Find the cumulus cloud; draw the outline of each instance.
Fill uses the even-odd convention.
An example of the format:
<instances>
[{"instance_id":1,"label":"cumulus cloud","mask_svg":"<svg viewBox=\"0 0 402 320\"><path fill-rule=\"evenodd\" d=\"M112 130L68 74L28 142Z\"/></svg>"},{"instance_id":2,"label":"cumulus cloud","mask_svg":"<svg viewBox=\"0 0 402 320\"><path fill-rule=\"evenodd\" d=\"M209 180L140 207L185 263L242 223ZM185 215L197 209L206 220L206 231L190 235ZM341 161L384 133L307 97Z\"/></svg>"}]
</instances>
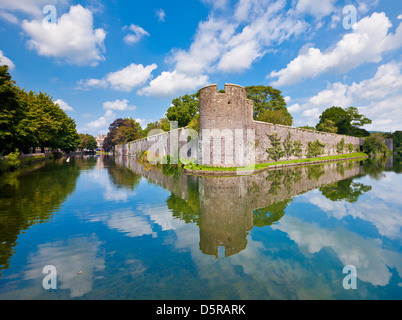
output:
<instances>
[{"instance_id":1,"label":"cumulus cloud","mask_svg":"<svg viewBox=\"0 0 402 320\"><path fill-rule=\"evenodd\" d=\"M67 6L69 1L67 0L21 0L17 1L13 0L2 0L0 3L0 11L11 13L22 13L31 17L38 18L42 18L42 10L44 6L49 5L53 5L59 8L63 8Z\"/></svg>"},{"instance_id":2,"label":"cumulus cloud","mask_svg":"<svg viewBox=\"0 0 402 320\"><path fill-rule=\"evenodd\" d=\"M392 275L388 268L389 266L397 269L399 274L402 275L401 255L397 252L392 251L382 248L380 243L371 239L365 239L343 228L339 228L332 230L322 228L315 224L304 222L295 217L285 216L280 220L278 224L271 228L278 229L288 234L289 238L293 240L300 247L312 254L314 254L326 248L332 249L337 255L343 265L353 265L359 270L357 275L359 279L377 286L385 286L390 282Z\"/></svg>"},{"instance_id":3,"label":"cumulus cloud","mask_svg":"<svg viewBox=\"0 0 402 320\"><path fill-rule=\"evenodd\" d=\"M124 30L128 29L131 32L124 37L124 42L128 44L133 44L140 41L143 37L148 36L150 36L150 34L141 27L137 25L132 24L129 26L124 26L123 29Z\"/></svg>"},{"instance_id":4,"label":"cumulus cloud","mask_svg":"<svg viewBox=\"0 0 402 320\"><path fill-rule=\"evenodd\" d=\"M250 68L253 62L264 56L270 46L274 43L279 43L305 30L305 23L300 20L294 18L293 12L285 12L286 1L271 2L267 1L262 2L253 0L239 1L235 8L234 16L230 17L225 16L221 17L210 16L208 20L200 22L193 42L188 50L179 50L174 53L173 60L176 64L177 71L193 75L212 71L235 72L242 72Z\"/></svg>"},{"instance_id":5,"label":"cumulus cloud","mask_svg":"<svg viewBox=\"0 0 402 320\"><path fill-rule=\"evenodd\" d=\"M112 110L107 110L104 115L96 120L89 123L88 124L87 126L93 129L100 129L108 127L109 125L116 117Z\"/></svg>"},{"instance_id":6,"label":"cumulus cloud","mask_svg":"<svg viewBox=\"0 0 402 320\"><path fill-rule=\"evenodd\" d=\"M63 111L74 111L73 107L72 107L66 103L66 102L61 99L59 99L55 101L56 105L57 103Z\"/></svg>"},{"instance_id":7,"label":"cumulus cloud","mask_svg":"<svg viewBox=\"0 0 402 320\"><path fill-rule=\"evenodd\" d=\"M361 113L373 120L372 124L365 127L369 130L382 130L386 131L393 130L398 130L402 121L402 109L400 108L402 100L402 63L391 62L378 67L377 71L373 77L362 81L358 83L354 82L350 85L339 82L331 83L326 89L321 91L313 97L309 98L307 102L301 105L296 103L289 107L289 112L298 113L307 121L309 125L314 125L317 121L320 114L327 108L334 106L339 106L345 108L349 106L354 106L358 107ZM392 117L388 116L392 113Z\"/></svg>"},{"instance_id":8,"label":"cumulus cloud","mask_svg":"<svg viewBox=\"0 0 402 320\"><path fill-rule=\"evenodd\" d=\"M357 22L354 31L344 35L342 39L335 45L335 47L324 52L317 48L310 48L301 53L282 70L270 72L269 78L279 78L271 84L274 86L291 85L299 82L304 79L317 77L324 72L343 73L355 68L364 63L371 62L377 63L381 61L384 53L402 46L402 25L400 25L395 34L389 34L388 32L392 25L385 13L373 13L372 15L364 18Z\"/></svg>"},{"instance_id":9,"label":"cumulus cloud","mask_svg":"<svg viewBox=\"0 0 402 320\"><path fill-rule=\"evenodd\" d=\"M116 110L120 111L131 110L136 110L136 107L131 105L129 105L129 101L126 99L120 100L118 99L114 101L108 101L103 103L103 109L108 110Z\"/></svg>"},{"instance_id":10,"label":"cumulus cloud","mask_svg":"<svg viewBox=\"0 0 402 320\"><path fill-rule=\"evenodd\" d=\"M7 65L9 68L9 70L13 70L15 68L15 64L8 58L5 56L4 55L2 50L0 50L0 65Z\"/></svg>"},{"instance_id":11,"label":"cumulus cloud","mask_svg":"<svg viewBox=\"0 0 402 320\"><path fill-rule=\"evenodd\" d=\"M330 14L335 11L335 4L336 0L323 0L319 1L313 0L298 0L296 7L296 10L302 13L306 13L316 17L321 18Z\"/></svg>"},{"instance_id":12,"label":"cumulus cloud","mask_svg":"<svg viewBox=\"0 0 402 320\"><path fill-rule=\"evenodd\" d=\"M196 76L188 76L185 74L175 71L171 72L162 72L162 74L150 82L148 86L139 90L137 93L140 95L164 97L169 96L175 94L194 91L198 88L207 84L208 82L208 76L204 75Z\"/></svg>"},{"instance_id":13,"label":"cumulus cloud","mask_svg":"<svg viewBox=\"0 0 402 320\"><path fill-rule=\"evenodd\" d=\"M41 19L35 19L31 21L25 20L22 23L22 27L29 38L28 43L29 48L36 51L40 56L52 57L61 61L65 61L69 64L78 65L80 66L85 65L96 66L99 62L104 60L103 52L105 51L104 44L106 33L103 28L94 29L92 12L80 5L70 6L70 11L62 15L57 21L57 26L45 29Z\"/></svg>"},{"instance_id":14,"label":"cumulus cloud","mask_svg":"<svg viewBox=\"0 0 402 320\"><path fill-rule=\"evenodd\" d=\"M80 80L78 83L78 89L82 89L86 90L92 88L105 88L109 87L115 90L120 91L129 92L133 90L134 88L144 84L150 79L152 78L152 71L158 68L156 64L149 65L145 67L141 64L138 65L133 63L128 66L118 71L107 74L104 78L100 79L92 79Z\"/></svg>"}]
</instances>

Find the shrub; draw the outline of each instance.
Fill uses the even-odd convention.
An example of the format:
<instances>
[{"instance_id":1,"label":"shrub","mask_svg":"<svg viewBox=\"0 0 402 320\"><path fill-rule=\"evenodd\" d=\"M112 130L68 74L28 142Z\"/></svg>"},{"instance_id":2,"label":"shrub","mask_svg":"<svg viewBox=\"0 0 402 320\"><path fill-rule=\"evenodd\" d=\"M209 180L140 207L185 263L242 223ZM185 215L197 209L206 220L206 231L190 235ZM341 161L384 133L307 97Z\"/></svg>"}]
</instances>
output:
<instances>
[{"instance_id":1,"label":"shrub","mask_svg":"<svg viewBox=\"0 0 402 320\"><path fill-rule=\"evenodd\" d=\"M383 153L387 151L388 151L388 149L385 144L384 140L384 136L380 133L372 133L369 137L365 139L363 144L363 148L366 153L372 154Z\"/></svg>"},{"instance_id":2,"label":"shrub","mask_svg":"<svg viewBox=\"0 0 402 320\"><path fill-rule=\"evenodd\" d=\"M324 152L325 144L321 143L317 138L317 140L313 142L311 141L308 142L307 147L307 154L306 154L308 158L316 157L320 155L324 154Z\"/></svg>"},{"instance_id":3,"label":"shrub","mask_svg":"<svg viewBox=\"0 0 402 320\"><path fill-rule=\"evenodd\" d=\"M343 137L340 142L337 145L337 152L338 154L342 154L344 150L345 146L345 140Z\"/></svg>"},{"instance_id":4,"label":"shrub","mask_svg":"<svg viewBox=\"0 0 402 320\"><path fill-rule=\"evenodd\" d=\"M353 143L349 143L348 145L348 149L351 154L354 150L354 146Z\"/></svg>"},{"instance_id":5,"label":"shrub","mask_svg":"<svg viewBox=\"0 0 402 320\"><path fill-rule=\"evenodd\" d=\"M301 141L296 140L296 141L293 142L293 154L297 157L302 157L303 155L303 145Z\"/></svg>"},{"instance_id":6,"label":"shrub","mask_svg":"<svg viewBox=\"0 0 402 320\"><path fill-rule=\"evenodd\" d=\"M291 157L294 153L294 144L292 140L291 142L291 134L289 131L287 138L283 141L283 145L284 153L285 157L287 158Z\"/></svg>"},{"instance_id":7,"label":"shrub","mask_svg":"<svg viewBox=\"0 0 402 320\"><path fill-rule=\"evenodd\" d=\"M281 147L280 138L279 139L276 132L275 134L271 135L267 135L269 138L271 142L271 148L267 148L266 151L271 159L275 161L278 161L284 154L284 152Z\"/></svg>"},{"instance_id":8,"label":"shrub","mask_svg":"<svg viewBox=\"0 0 402 320\"><path fill-rule=\"evenodd\" d=\"M17 148L16 151L13 153L11 153L7 156L6 156L9 167L12 170L16 169L21 166L21 162L19 159L19 151Z\"/></svg>"}]
</instances>

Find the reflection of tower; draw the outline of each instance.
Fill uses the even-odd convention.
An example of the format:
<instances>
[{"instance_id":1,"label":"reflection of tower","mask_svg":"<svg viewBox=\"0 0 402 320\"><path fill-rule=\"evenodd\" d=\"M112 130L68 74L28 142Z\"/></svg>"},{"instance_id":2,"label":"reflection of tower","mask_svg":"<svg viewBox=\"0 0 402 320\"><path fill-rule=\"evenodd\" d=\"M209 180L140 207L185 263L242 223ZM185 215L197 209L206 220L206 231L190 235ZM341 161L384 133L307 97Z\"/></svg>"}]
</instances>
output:
<instances>
[{"instance_id":1,"label":"reflection of tower","mask_svg":"<svg viewBox=\"0 0 402 320\"><path fill-rule=\"evenodd\" d=\"M248 231L253 227L252 209L247 208L244 198L247 193L245 189L246 184L238 180L242 177L235 177L233 178L216 179L210 178L200 178L200 249L204 254L213 255L218 258L218 248L222 246L225 247L225 256L230 256L237 253L246 248Z\"/></svg>"}]
</instances>

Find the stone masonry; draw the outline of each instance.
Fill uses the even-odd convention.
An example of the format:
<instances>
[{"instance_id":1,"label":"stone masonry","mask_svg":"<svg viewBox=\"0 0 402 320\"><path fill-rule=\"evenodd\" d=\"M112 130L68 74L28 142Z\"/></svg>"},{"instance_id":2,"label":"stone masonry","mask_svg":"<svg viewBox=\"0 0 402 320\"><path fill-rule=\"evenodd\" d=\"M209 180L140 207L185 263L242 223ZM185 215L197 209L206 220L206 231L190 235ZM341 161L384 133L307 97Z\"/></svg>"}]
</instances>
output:
<instances>
[{"instance_id":1,"label":"stone masonry","mask_svg":"<svg viewBox=\"0 0 402 320\"><path fill-rule=\"evenodd\" d=\"M353 152L360 149L361 143L360 138L274 124L257 121L253 120L253 102L247 98L246 90L241 86L233 84L225 84L225 93L218 93L218 86L214 84L201 88L200 93L200 106L199 111L200 115L199 134L198 141L193 141L197 147L194 148L191 158L203 165L225 167L233 167L272 162L266 150L272 146L268 135L276 135L281 139L281 143L290 135L291 141L300 141L303 148L303 153L301 157L291 156L287 158L282 157L281 160L290 160L306 157L306 150L308 143L318 140L325 145L323 156L338 155L337 145L343 138L345 145L343 153L349 153L348 145L353 143ZM188 143L188 131L185 127L138 140L116 147L116 154L134 156L149 149L158 142L157 152L158 156L171 155Z\"/></svg>"}]
</instances>

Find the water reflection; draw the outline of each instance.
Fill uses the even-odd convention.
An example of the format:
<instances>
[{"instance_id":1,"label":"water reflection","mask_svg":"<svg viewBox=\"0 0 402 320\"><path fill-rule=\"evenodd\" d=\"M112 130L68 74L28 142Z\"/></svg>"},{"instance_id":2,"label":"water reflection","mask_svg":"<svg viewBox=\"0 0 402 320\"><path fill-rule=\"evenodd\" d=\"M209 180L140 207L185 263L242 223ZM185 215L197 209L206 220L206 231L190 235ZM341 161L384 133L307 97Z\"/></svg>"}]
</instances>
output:
<instances>
[{"instance_id":1,"label":"water reflection","mask_svg":"<svg viewBox=\"0 0 402 320\"><path fill-rule=\"evenodd\" d=\"M81 170L90 169L95 166L96 160L89 161L88 159L76 158L72 158L68 164L62 159L56 161L30 166L24 169L13 172L2 174L0 184L0 271L9 267L9 260L14 252L13 248L17 245L17 239L20 234L34 225L40 223L49 221L62 204L75 189L77 179Z\"/></svg>"},{"instance_id":2,"label":"water reflection","mask_svg":"<svg viewBox=\"0 0 402 320\"><path fill-rule=\"evenodd\" d=\"M354 162L334 163L269 171L253 175L218 178L214 177L196 177L184 175L174 177L163 174L160 170L153 168L145 168L131 158L119 157L115 162L147 178L150 182L155 183L170 191L171 195L167 200L167 207L172 210L173 217L181 219L188 223L196 223L199 227L200 242L199 247L204 254L218 257L219 248L223 246L224 255L228 257L238 253L247 247L247 235L254 226L260 227L267 226L277 223L285 214L285 210L295 196L323 186L322 193L329 197L342 199L346 198L350 201L357 201L359 196L370 190L370 186L352 182L352 177L361 176L364 172L360 162Z\"/></svg>"},{"instance_id":3,"label":"water reflection","mask_svg":"<svg viewBox=\"0 0 402 320\"><path fill-rule=\"evenodd\" d=\"M1 186L0 210L0 236L13 245L0 252L5 275L0 277L0 298L119 299L343 299L401 298L402 274L402 221L400 189L400 159L375 158L365 162L346 162L262 172L256 175L218 178L181 175L169 176L152 167L143 167L133 159L125 157L115 158L102 157L98 158L72 158L70 163L56 162L8 177ZM43 265L54 264L58 271L58 291L46 292L41 285ZM358 290L343 290L343 265L355 265L358 271Z\"/></svg>"}]
</instances>

